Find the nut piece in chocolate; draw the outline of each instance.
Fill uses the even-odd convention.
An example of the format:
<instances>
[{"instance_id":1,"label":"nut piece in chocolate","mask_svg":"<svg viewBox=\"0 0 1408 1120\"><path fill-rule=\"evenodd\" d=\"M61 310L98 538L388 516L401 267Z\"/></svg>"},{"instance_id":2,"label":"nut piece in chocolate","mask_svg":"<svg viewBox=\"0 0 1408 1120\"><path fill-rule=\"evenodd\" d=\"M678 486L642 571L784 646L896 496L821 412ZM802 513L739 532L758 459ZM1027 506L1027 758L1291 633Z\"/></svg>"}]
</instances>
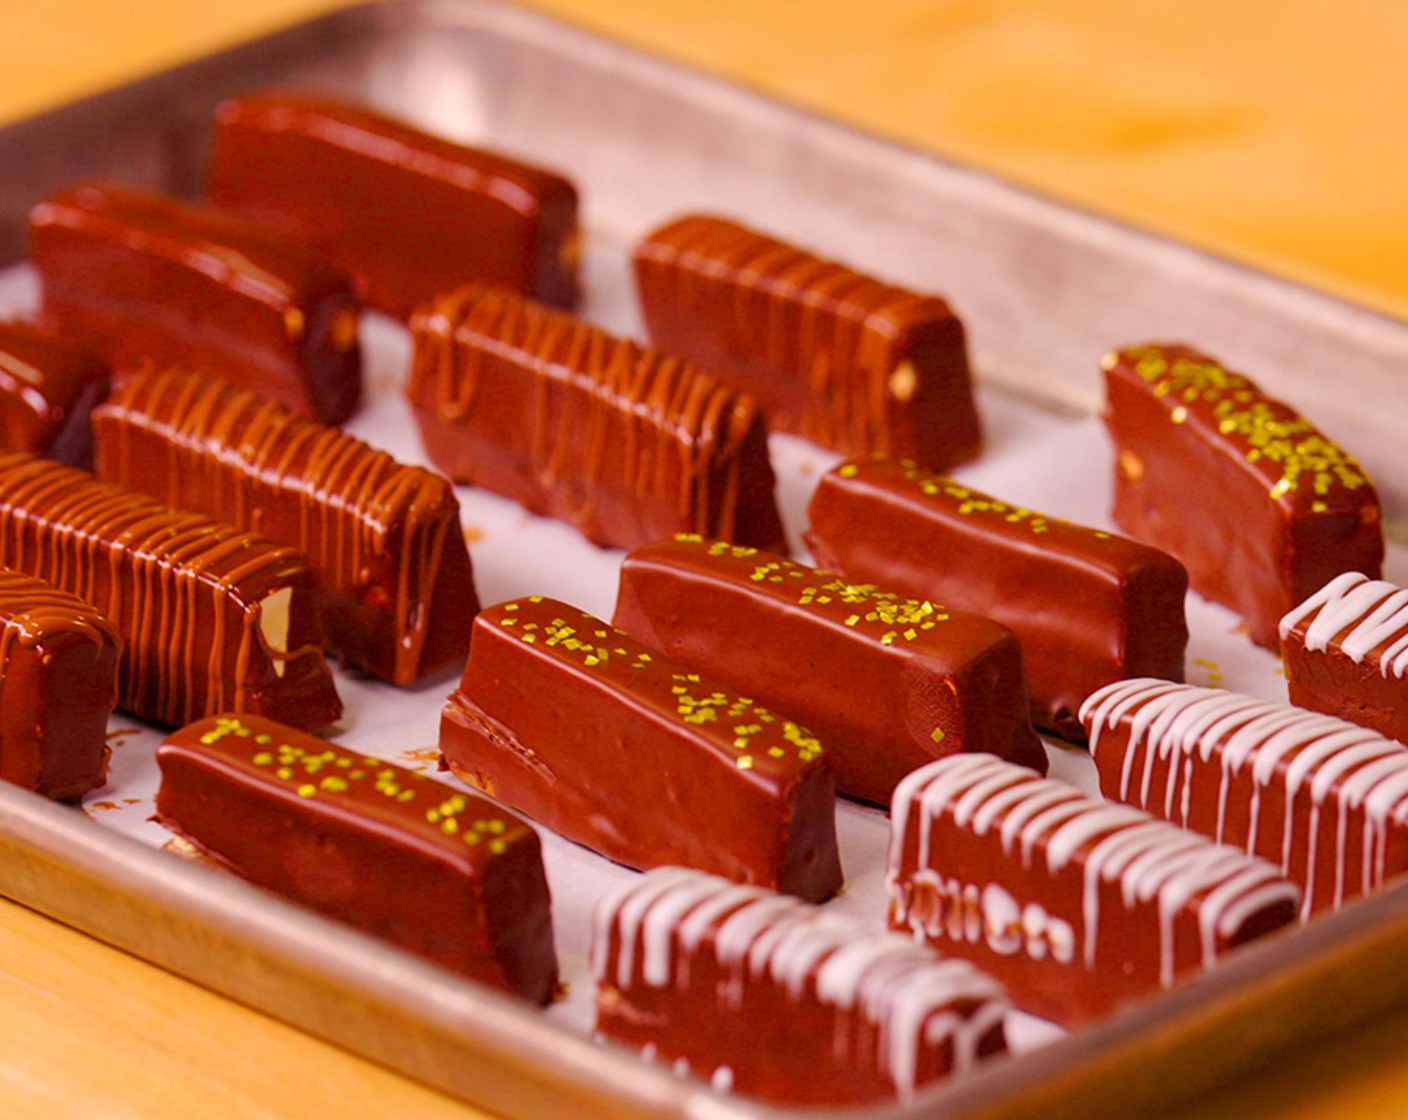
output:
<instances>
[{"instance_id":1,"label":"nut piece in chocolate","mask_svg":"<svg viewBox=\"0 0 1408 1120\"><path fill-rule=\"evenodd\" d=\"M1005 502L905 461L846 462L826 474L811 499L806 540L819 565L899 591L984 615L1011 629L1021 643L1034 724L1078 743L1086 736L1077 714L1083 700L1100 686L1131 676L1157 676L1182 681L1188 631L1183 607L1189 578L1181 563L1160 550L1102 530L1077 525Z\"/></svg>"},{"instance_id":2,"label":"nut piece in chocolate","mask_svg":"<svg viewBox=\"0 0 1408 1120\"><path fill-rule=\"evenodd\" d=\"M453 480L478 485L515 500L532 512L567 521L596 544L629 548L682 531L778 550L785 549L762 415L752 398L688 363L611 336L581 320L498 289L474 286L438 297L417 311L411 322L414 352L406 390L428 457Z\"/></svg>"},{"instance_id":3,"label":"nut piece in chocolate","mask_svg":"<svg viewBox=\"0 0 1408 1120\"><path fill-rule=\"evenodd\" d=\"M119 672L119 706L137 716L168 725L181 725L208 714L232 710L262 714L305 729L321 729L341 716L341 705L324 655L315 574L301 555L258 536L186 511L177 510L78 470L19 453L0 455L0 562L52 583L92 604L116 625L124 643Z\"/></svg>"},{"instance_id":4,"label":"nut piece in chocolate","mask_svg":"<svg viewBox=\"0 0 1408 1120\"><path fill-rule=\"evenodd\" d=\"M327 645L346 665L404 686L464 660L477 601L456 498L449 481L423 468L407 466L338 429L296 416L276 403L218 381L182 371L143 371L132 376L94 415L98 476L172 504L260 533L307 556L318 575Z\"/></svg>"},{"instance_id":5,"label":"nut piece in chocolate","mask_svg":"<svg viewBox=\"0 0 1408 1120\"><path fill-rule=\"evenodd\" d=\"M910 774L895 792L887 876L893 926L932 943L944 953L967 958L1002 982L1017 1007L1067 1025L1104 1015L1128 1001L1171 987L1179 977L1210 967L1235 946L1296 921L1301 892L1270 863L1124 805L1090 799L1073 787L988 755L963 754L936 761Z\"/></svg>"},{"instance_id":6,"label":"nut piece in chocolate","mask_svg":"<svg viewBox=\"0 0 1408 1120\"><path fill-rule=\"evenodd\" d=\"M503 286L546 303L569 308L577 303L579 242L576 189L564 177L498 154L453 143L360 107L297 92L261 92L233 98L219 105L208 188L214 202L259 219L294 226L324 242L355 279L362 300L404 321L420 303L475 280Z\"/></svg>"},{"instance_id":7,"label":"nut piece in chocolate","mask_svg":"<svg viewBox=\"0 0 1408 1120\"><path fill-rule=\"evenodd\" d=\"M1373 483L1356 460L1288 405L1265 395L1251 380L1186 345L1147 344L1108 353L1102 361L1107 386L1106 424L1116 452L1114 520L1128 535L1174 554L1187 568L1193 590L1241 615L1253 642L1276 649L1280 618L1342 571L1358 571L1377 579L1384 554L1380 511Z\"/></svg>"},{"instance_id":8,"label":"nut piece in chocolate","mask_svg":"<svg viewBox=\"0 0 1408 1120\"><path fill-rule=\"evenodd\" d=\"M558 833L614 861L639 869L677 863L817 901L838 891L842 880L836 840L834 782L820 743L802 727L662 655L586 612L536 595L490 607L477 616L464 676L442 711L440 747L448 767L461 779Z\"/></svg>"},{"instance_id":9,"label":"nut piece in chocolate","mask_svg":"<svg viewBox=\"0 0 1408 1120\"><path fill-rule=\"evenodd\" d=\"M839 792L887 805L901 777L934 758L961 751L986 751L1045 772L1046 754L1030 723L1021 649L1011 631L987 618L858 583L754 549L688 536L631 551L622 566L615 624L693 670L717 679L808 726L825 744Z\"/></svg>"},{"instance_id":10,"label":"nut piece in chocolate","mask_svg":"<svg viewBox=\"0 0 1408 1120\"><path fill-rule=\"evenodd\" d=\"M1103 794L1269 860L1302 889L1304 918L1377 890L1387 880L1408 870L1408 748L1365 728L1324 715L1231 692L1145 679L1116 683L1091 696L1083 709Z\"/></svg>"},{"instance_id":11,"label":"nut piece in chocolate","mask_svg":"<svg viewBox=\"0 0 1408 1120\"><path fill-rule=\"evenodd\" d=\"M690 215L671 222L647 236L634 250L634 264L642 310L651 344L708 368L744 387L760 401L772 429L794 433L844 454L878 454L910 458L938 470L975 457L981 449L981 431L973 396L963 325L942 299L897 288L722 218Z\"/></svg>"},{"instance_id":12,"label":"nut piece in chocolate","mask_svg":"<svg viewBox=\"0 0 1408 1120\"><path fill-rule=\"evenodd\" d=\"M899 934L874 931L869 925L784 896L682 868L666 866L628 883L600 901L593 918L591 967L598 985L596 1033L713 1082L714 1088L786 1104L837 1104L910 1097L923 1084L971 1069L983 1057L1006 1050L1003 1019L1009 1005L998 984L965 961L947 959Z\"/></svg>"},{"instance_id":13,"label":"nut piece in chocolate","mask_svg":"<svg viewBox=\"0 0 1408 1120\"><path fill-rule=\"evenodd\" d=\"M174 731L157 750L161 779L155 819L225 867L255 884L374 935L472 979L545 1004L558 982L549 904L538 836L528 825L491 802L374 757L369 757L256 716L222 713Z\"/></svg>"},{"instance_id":14,"label":"nut piece in chocolate","mask_svg":"<svg viewBox=\"0 0 1408 1120\"><path fill-rule=\"evenodd\" d=\"M340 423L354 412L362 392L357 310L347 276L300 236L226 214L213 208L113 184L93 182L73 186L43 201L30 212L31 257L41 280L45 321L106 358L119 380L129 369L149 362L159 367L181 366L224 378L328 423Z\"/></svg>"},{"instance_id":15,"label":"nut piece in chocolate","mask_svg":"<svg viewBox=\"0 0 1408 1120\"><path fill-rule=\"evenodd\" d=\"M121 642L116 626L87 602L38 578L0 567L0 779L57 799L75 798L104 784L108 759L107 720L117 701L117 671Z\"/></svg>"}]
</instances>

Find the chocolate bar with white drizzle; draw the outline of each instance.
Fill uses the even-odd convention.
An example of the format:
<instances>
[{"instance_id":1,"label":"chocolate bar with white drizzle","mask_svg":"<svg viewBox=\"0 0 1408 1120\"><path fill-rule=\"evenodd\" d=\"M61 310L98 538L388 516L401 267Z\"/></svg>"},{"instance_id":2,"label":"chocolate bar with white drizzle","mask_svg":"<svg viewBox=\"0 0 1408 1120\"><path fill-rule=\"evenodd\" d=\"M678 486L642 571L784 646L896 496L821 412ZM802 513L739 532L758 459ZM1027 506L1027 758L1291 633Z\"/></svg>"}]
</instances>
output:
<instances>
[{"instance_id":1,"label":"chocolate bar with white drizzle","mask_svg":"<svg viewBox=\"0 0 1408 1120\"><path fill-rule=\"evenodd\" d=\"M1354 571L1338 576L1284 616L1280 623L1281 650L1290 701L1295 705L1354 722L1400 742L1408 742L1408 596L1408 591L1390 582L1371 579Z\"/></svg>"},{"instance_id":2,"label":"chocolate bar with white drizzle","mask_svg":"<svg viewBox=\"0 0 1408 1120\"><path fill-rule=\"evenodd\" d=\"M896 933L876 932L862 922L784 896L687 869L664 866L602 898L593 917L591 967L597 983L596 1033L712 1081L716 1088L785 1104L836 1104L909 1097L925 1083L970 1069L985 1056L1006 1050L1002 1019L1009 1004L997 983L964 960L949 959Z\"/></svg>"},{"instance_id":3,"label":"chocolate bar with white drizzle","mask_svg":"<svg viewBox=\"0 0 1408 1120\"><path fill-rule=\"evenodd\" d=\"M1093 800L1071 786L985 754L962 754L937 761L915 771L900 784L893 801L887 877L892 924L950 954L969 959L1005 985L1016 1007L1068 1025L1100 1016L1209 967L1236 946L1295 922L1301 891L1268 862L1123 805Z\"/></svg>"},{"instance_id":4,"label":"chocolate bar with white drizzle","mask_svg":"<svg viewBox=\"0 0 1408 1120\"><path fill-rule=\"evenodd\" d=\"M1303 890L1303 916L1339 907L1348 900L1376 891L1387 879L1408 870L1408 748L1361 726L1332 717L1231 692L1146 679L1115 683L1093 694L1082 708L1103 793L1214 839L1254 853L1279 866Z\"/></svg>"}]
</instances>

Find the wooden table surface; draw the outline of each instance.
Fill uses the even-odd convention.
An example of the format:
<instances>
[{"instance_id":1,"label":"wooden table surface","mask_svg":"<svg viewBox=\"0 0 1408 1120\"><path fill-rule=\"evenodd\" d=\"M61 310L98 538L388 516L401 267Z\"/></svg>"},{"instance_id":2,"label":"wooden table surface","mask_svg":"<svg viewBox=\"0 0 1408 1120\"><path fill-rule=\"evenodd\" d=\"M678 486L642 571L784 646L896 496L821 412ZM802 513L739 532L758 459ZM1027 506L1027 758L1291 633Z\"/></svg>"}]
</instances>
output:
<instances>
[{"instance_id":1,"label":"wooden table surface","mask_svg":"<svg viewBox=\"0 0 1408 1120\"><path fill-rule=\"evenodd\" d=\"M877 0L535 0L536 6L793 101L1403 316L1408 316L1408 159L1408 83L1401 80L1408 5L1374 0ZM0 1110L6 1118L101 1117L370 1117L474 1118L482 1115L8 903L0 902ZM0 0L0 121L9 120L334 6L329 0L148 0L132 5L96 0ZM1408 1013L1377 1021L1311 1053L1296 1055L1173 1115L1186 1120L1242 1117L1347 1118L1408 1114Z\"/></svg>"}]
</instances>

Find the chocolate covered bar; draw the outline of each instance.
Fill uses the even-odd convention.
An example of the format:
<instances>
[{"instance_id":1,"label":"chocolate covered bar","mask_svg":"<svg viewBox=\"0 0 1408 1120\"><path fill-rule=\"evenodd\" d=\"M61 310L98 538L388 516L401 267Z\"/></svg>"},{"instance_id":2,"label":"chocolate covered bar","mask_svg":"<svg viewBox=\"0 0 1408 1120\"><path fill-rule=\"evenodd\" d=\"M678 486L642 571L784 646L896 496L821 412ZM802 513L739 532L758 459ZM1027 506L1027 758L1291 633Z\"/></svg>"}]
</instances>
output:
<instances>
[{"instance_id":1,"label":"chocolate covered bar","mask_svg":"<svg viewBox=\"0 0 1408 1120\"><path fill-rule=\"evenodd\" d=\"M887 876L892 925L973 962L1004 984L1016 1006L1066 1025L1097 1017L1128 1001L1173 985L1176 979L1209 967L1235 946L1294 922L1302 899L1299 890L1268 862L1123 805L1093 801L1075 788L985 754L963 754L936 761L910 774L895 792Z\"/></svg>"},{"instance_id":2,"label":"chocolate covered bar","mask_svg":"<svg viewBox=\"0 0 1408 1120\"><path fill-rule=\"evenodd\" d=\"M1199 688L1146 679L1120 682L1091 695L1083 709L1103 794L1274 862L1303 890L1303 916L1340 907L1345 901L1369 893L1408 868L1408 747L1343 720L1222 690Z\"/></svg>"},{"instance_id":3,"label":"chocolate covered bar","mask_svg":"<svg viewBox=\"0 0 1408 1120\"><path fill-rule=\"evenodd\" d=\"M257 716L226 713L198 721L173 732L156 751L161 777L154 818L223 866L255 884L388 941L467 977L545 1004L558 984L548 893L536 832L493 802Z\"/></svg>"},{"instance_id":4,"label":"chocolate covered bar","mask_svg":"<svg viewBox=\"0 0 1408 1120\"><path fill-rule=\"evenodd\" d=\"M596 1033L712 1082L716 1088L786 1104L838 1104L909 1097L924 1084L971 1068L984 1056L1006 1050L1003 1022L1008 1003L999 985L966 962L946 959L898 934L872 932L868 926L787 897L683 868L665 867L636 879L601 900L593 916L591 967L597 983Z\"/></svg>"},{"instance_id":5,"label":"chocolate covered bar","mask_svg":"<svg viewBox=\"0 0 1408 1120\"><path fill-rule=\"evenodd\" d=\"M682 530L777 550L785 549L763 419L753 400L687 363L610 336L583 321L500 290L476 286L437 297L411 319L414 353L406 390L429 458L450 477L504 494L533 512L566 520L595 543L629 548Z\"/></svg>"},{"instance_id":6,"label":"chocolate covered bar","mask_svg":"<svg viewBox=\"0 0 1408 1120\"><path fill-rule=\"evenodd\" d=\"M470 623L478 607L454 490L443 477L421 468L406 466L338 429L298 417L276 403L217 381L181 371L136 373L94 416L99 476L172 504L260 533L307 556L319 578L323 621L329 648L347 665L403 686L462 660L468 648Z\"/></svg>"},{"instance_id":7,"label":"chocolate covered bar","mask_svg":"<svg viewBox=\"0 0 1408 1120\"><path fill-rule=\"evenodd\" d=\"M339 423L351 416L361 395L357 311L347 276L300 237L192 203L107 183L85 183L60 191L35 207L30 214L31 257L41 279L45 320L105 357L118 376L147 361L159 366L183 366L226 379L328 423Z\"/></svg>"},{"instance_id":8,"label":"chocolate covered bar","mask_svg":"<svg viewBox=\"0 0 1408 1120\"><path fill-rule=\"evenodd\" d=\"M1380 513L1374 486L1358 462L1289 406L1267 396L1248 379L1187 346L1150 344L1111 352L1102 360L1107 390L1106 422L1116 453L1114 520L1129 535L1172 553L1187 566L1193 590L1241 615L1253 642L1275 649L1281 616L1344 571L1360 571L1376 579L1384 555Z\"/></svg>"},{"instance_id":9,"label":"chocolate covered bar","mask_svg":"<svg viewBox=\"0 0 1408 1120\"><path fill-rule=\"evenodd\" d=\"M624 865L639 868L680 864L819 901L842 885L834 818L834 783L819 742L802 727L700 676L583 611L536 595L484 609L476 619L464 677L442 711L440 747L447 766L461 779L566 837Z\"/></svg>"},{"instance_id":10,"label":"chocolate covered bar","mask_svg":"<svg viewBox=\"0 0 1408 1120\"><path fill-rule=\"evenodd\" d=\"M113 623L83 600L44 581L8 568L0 568L0 779L57 799L75 798L104 784L108 759L107 720L117 700L117 669L121 640Z\"/></svg>"},{"instance_id":11,"label":"chocolate covered bar","mask_svg":"<svg viewBox=\"0 0 1408 1120\"><path fill-rule=\"evenodd\" d=\"M802 722L828 746L828 757L840 792L887 805L899 779L935 757L962 751L987 751L1045 772L1045 751L1030 725L1021 651L1011 631L986 618L913 599L746 547L687 536L634 549L623 562L614 624L693 670L711 676Z\"/></svg>"},{"instance_id":12,"label":"chocolate covered bar","mask_svg":"<svg viewBox=\"0 0 1408 1120\"><path fill-rule=\"evenodd\" d=\"M404 320L430 297L476 280L501 285L555 306L571 307L577 302L579 244L576 189L563 177L495 153L467 147L422 132L364 108L297 93L263 92L234 98L219 105L208 187L213 201L256 218L296 226L325 242L355 279L360 296L369 304Z\"/></svg>"},{"instance_id":13,"label":"chocolate covered bar","mask_svg":"<svg viewBox=\"0 0 1408 1120\"><path fill-rule=\"evenodd\" d=\"M108 369L94 354L59 337L35 324L21 320L0 320L0 450L31 452L87 469L92 463L91 411L107 393Z\"/></svg>"},{"instance_id":14,"label":"chocolate covered bar","mask_svg":"<svg viewBox=\"0 0 1408 1120\"><path fill-rule=\"evenodd\" d=\"M1356 723L1403 743L1408 740L1408 591L1382 580L1371 580L1357 572L1343 573L1289 612L1280 622L1281 650L1290 703Z\"/></svg>"},{"instance_id":15,"label":"chocolate covered bar","mask_svg":"<svg viewBox=\"0 0 1408 1120\"><path fill-rule=\"evenodd\" d=\"M92 604L116 625L124 643L119 670L119 706L139 717L176 726L205 715L231 710L263 714L304 729L318 729L336 720L342 711L324 655L315 576L304 557L253 534L160 503L77 470L19 453L0 455L0 563L48 581Z\"/></svg>"},{"instance_id":16,"label":"chocolate covered bar","mask_svg":"<svg viewBox=\"0 0 1408 1120\"><path fill-rule=\"evenodd\" d=\"M981 430L974 403L963 326L943 299L897 288L722 218L688 215L649 234L635 249L634 263L642 310L651 344L732 379L759 399L772 429L791 432L843 453L908 457L938 470L975 457L981 449Z\"/></svg>"},{"instance_id":17,"label":"chocolate covered bar","mask_svg":"<svg viewBox=\"0 0 1408 1120\"><path fill-rule=\"evenodd\" d=\"M852 461L825 474L810 503L807 542L818 565L919 597L982 614L1010 628L1021 643L1034 724L1065 738L1083 742L1085 733L1077 714L1084 698L1105 683L1131 676L1157 676L1182 681L1188 632L1183 608L1189 577L1181 564L1166 553L1114 534L1070 523L1005 502L904 461Z\"/></svg>"}]
</instances>

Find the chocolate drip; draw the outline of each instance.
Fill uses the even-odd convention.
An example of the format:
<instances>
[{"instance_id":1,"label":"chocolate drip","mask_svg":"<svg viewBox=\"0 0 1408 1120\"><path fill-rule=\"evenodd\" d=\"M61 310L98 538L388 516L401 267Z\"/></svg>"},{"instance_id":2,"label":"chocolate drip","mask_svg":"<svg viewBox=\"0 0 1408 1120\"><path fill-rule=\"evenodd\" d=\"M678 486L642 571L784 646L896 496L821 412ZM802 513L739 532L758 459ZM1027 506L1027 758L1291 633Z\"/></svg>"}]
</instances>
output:
<instances>
[{"instance_id":1,"label":"chocolate drip","mask_svg":"<svg viewBox=\"0 0 1408 1120\"><path fill-rule=\"evenodd\" d=\"M758 397L772 426L846 453L909 456L938 469L976 456L982 440L973 401L962 325L943 300L897 288L723 219L691 215L653 232L635 250L635 266L644 314L652 343L738 381Z\"/></svg>"},{"instance_id":2,"label":"chocolate drip","mask_svg":"<svg viewBox=\"0 0 1408 1120\"><path fill-rule=\"evenodd\" d=\"M317 729L337 718L341 709L322 650L314 575L299 555L259 537L159 503L76 470L17 453L0 456L0 561L51 582L91 603L116 623L125 643L119 676L120 706L144 718L173 725L221 710L266 712L298 726Z\"/></svg>"},{"instance_id":3,"label":"chocolate drip","mask_svg":"<svg viewBox=\"0 0 1408 1120\"><path fill-rule=\"evenodd\" d=\"M579 319L498 290L475 286L440 296L412 318L415 352L406 392L420 422L428 453L452 478L502 492L530 509L571 522L595 543L631 547L682 530L769 547L784 547L762 419L752 399L682 361L612 337Z\"/></svg>"},{"instance_id":4,"label":"chocolate drip","mask_svg":"<svg viewBox=\"0 0 1408 1120\"><path fill-rule=\"evenodd\" d=\"M342 431L298 417L275 403L188 372L145 372L136 376L95 414L99 475L175 506L192 509L266 535L305 554L320 577L329 646L350 665L403 685L460 660L468 648L470 620L477 609L468 555L460 529L458 503L448 482L430 471L404 465Z\"/></svg>"}]
</instances>

